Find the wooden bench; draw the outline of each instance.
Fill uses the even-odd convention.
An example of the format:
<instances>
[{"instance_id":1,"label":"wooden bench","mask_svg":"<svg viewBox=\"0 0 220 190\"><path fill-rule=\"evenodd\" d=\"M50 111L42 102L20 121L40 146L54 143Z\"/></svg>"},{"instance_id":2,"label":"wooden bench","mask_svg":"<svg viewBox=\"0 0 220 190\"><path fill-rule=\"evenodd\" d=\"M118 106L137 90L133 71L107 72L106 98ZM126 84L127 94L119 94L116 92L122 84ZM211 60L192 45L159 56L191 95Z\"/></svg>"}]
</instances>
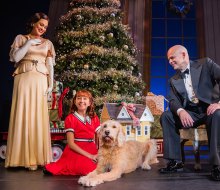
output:
<instances>
[{"instance_id":1,"label":"wooden bench","mask_svg":"<svg viewBox=\"0 0 220 190\"><path fill-rule=\"evenodd\" d=\"M206 130L205 125L202 125L197 128L181 129L180 130L181 145L182 161L185 162L185 157L184 146L187 141L192 141L193 148L194 152L195 162L194 169L197 170L201 170L200 157L200 145L205 144L209 143L208 142L207 134Z\"/></svg>"}]
</instances>

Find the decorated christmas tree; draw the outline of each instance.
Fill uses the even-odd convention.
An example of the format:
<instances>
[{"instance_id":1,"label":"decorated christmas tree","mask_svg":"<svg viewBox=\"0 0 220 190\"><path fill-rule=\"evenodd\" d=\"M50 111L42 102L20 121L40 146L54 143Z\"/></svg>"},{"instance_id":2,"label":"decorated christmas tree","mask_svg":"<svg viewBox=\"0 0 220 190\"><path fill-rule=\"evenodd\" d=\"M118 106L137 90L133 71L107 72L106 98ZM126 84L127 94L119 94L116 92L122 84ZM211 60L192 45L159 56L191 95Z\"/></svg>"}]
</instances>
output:
<instances>
[{"instance_id":1,"label":"decorated christmas tree","mask_svg":"<svg viewBox=\"0 0 220 190\"><path fill-rule=\"evenodd\" d=\"M64 87L70 87L70 92L74 92L75 90L84 89L90 90L94 94L96 104L100 109L104 102L118 102L122 101L131 102L138 102L142 101L142 91L145 87L136 58L137 50L130 35L128 26L122 23L122 13L119 0L71 0L68 12L60 18L60 22L57 29L55 45L57 54L55 70L55 79L64 83ZM68 93L67 100L72 99L72 93Z\"/></svg>"}]
</instances>

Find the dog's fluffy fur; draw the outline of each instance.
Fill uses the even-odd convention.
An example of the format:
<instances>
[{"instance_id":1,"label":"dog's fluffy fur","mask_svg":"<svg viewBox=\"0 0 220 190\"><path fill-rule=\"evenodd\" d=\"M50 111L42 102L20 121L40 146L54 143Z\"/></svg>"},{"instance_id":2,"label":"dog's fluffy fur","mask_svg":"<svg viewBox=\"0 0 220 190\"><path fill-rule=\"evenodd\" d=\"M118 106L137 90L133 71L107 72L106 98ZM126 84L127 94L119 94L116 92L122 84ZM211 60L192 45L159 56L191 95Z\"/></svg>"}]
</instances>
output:
<instances>
[{"instance_id":1,"label":"dog's fluffy fur","mask_svg":"<svg viewBox=\"0 0 220 190\"><path fill-rule=\"evenodd\" d=\"M128 173L133 171L137 168L140 167L145 170L151 170L150 164L158 163L157 156L157 146L155 140L149 140L145 143L136 141L125 141L125 135L122 129L121 124L117 122L112 120L108 120L102 124L100 131L99 137L100 141L98 155L98 161L97 168L86 176L80 177L77 183L87 186L95 186L102 183L106 181L112 181L120 178L123 173Z\"/></svg>"}]
</instances>

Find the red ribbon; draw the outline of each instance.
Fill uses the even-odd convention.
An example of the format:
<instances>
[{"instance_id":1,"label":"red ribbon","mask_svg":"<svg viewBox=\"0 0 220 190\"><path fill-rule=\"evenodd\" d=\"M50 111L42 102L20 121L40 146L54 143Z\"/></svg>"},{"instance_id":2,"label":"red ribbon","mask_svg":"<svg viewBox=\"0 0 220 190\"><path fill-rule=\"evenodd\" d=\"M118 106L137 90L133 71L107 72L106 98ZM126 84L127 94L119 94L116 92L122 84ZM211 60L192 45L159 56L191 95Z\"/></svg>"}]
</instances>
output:
<instances>
[{"instance_id":1,"label":"red ribbon","mask_svg":"<svg viewBox=\"0 0 220 190\"><path fill-rule=\"evenodd\" d=\"M68 87L64 89L63 92L60 97L58 103L58 112L59 118L61 118L63 113L63 108L62 110L63 106L63 100L66 95L69 91L69 87Z\"/></svg>"},{"instance_id":2,"label":"red ribbon","mask_svg":"<svg viewBox=\"0 0 220 190\"><path fill-rule=\"evenodd\" d=\"M52 92L52 106L51 104L52 109L54 109L56 104L56 93L54 92Z\"/></svg>"},{"instance_id":3,"label":"red ribbon","mask_svg":"<svg viewBox=\"0 0 220 190\"><path fill-rule=\"evenodd\" d=\"M128 104L125 102L120 103L123 105L121 106L124 106L133 120L133 126L136 127L140 127L140 122L139 118L136 117L134 113L136 109L137 108L133 105L135 104Z\"/></svg>"},{"instance_id":4,"label":"red ribbon","mask_svg":"<svg viewBox=\"0 0 220 190\"><path fill-rule=\"evenodd\" d=\"M57 121L52 121L52 122L54 126L54 128L58 128L56 122Z\"/></svg>"}]
</instances>

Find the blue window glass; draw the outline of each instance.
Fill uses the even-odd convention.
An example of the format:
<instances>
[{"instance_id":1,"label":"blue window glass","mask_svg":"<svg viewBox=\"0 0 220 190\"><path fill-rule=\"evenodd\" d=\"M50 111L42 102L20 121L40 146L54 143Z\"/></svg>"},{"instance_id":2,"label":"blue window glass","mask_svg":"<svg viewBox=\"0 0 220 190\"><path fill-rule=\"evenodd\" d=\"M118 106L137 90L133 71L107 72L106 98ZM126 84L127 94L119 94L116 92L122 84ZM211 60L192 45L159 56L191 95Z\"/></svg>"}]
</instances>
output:
<instances>
[{"instance_id":1,"label":"blue window glass","mask_svg":"<svg viewBox=\"0 0 220 190\"><path fill-rule=\"evenodd\" d=\"M164 4L166 2L162 1L153 1L152 4L152 17L155 18L163 18L165 17L165 13Z\"/></svg>"},{"instance_id":2,"label":"blue window glass","mask_svg":"<svg viewBox=\"0 0 220 190\"><path fill-rule=\"evenodd\" d=\"M167 80L164 76L164 78L155 78L151 77L150 87L150 91L157 95L165 95L167 91Z\"/></svg>"},{"instance_id":3,"label":"blue window glass","mask_svg":"<svg viewBox=\"0 0 220 190\"><path fill-rule=\"evenodd\" d=\"M163 19L154 19L152 23L152 36L155 37L165 37L165 20Z\"/></svg>"},{"instance_id":4,"label":"blue window glass","mask_svg":"<svg viewBox=\"0 0 220 190\"><path fill-rule=\"evenodd\" d=\"M173 46L178 44L182 44L182 39L180 38L168 38L167 41L167 49L168 49Z\"/></svg>"},{"instance_id":5,"label":"blue window glass","mask_svg":"<svg viewBox=\"0 0 220 190\"><path fill-rule=\"evenodd\" d=\"M197 47L197 43L195 38L191 38L193 39L184 39L184 41L183 45L187 48L190 58L194 58L194 59L198 57L197 54L198 56Z\"/></svg>"},{"instance_id":6,"label":"blue window glass","mask_svg":"<svg viewBox=\"0 0 220 190\"><path fill-rule=\"evenodd\" d=\"M151 55L154 56L165 56L166 52L165 38L164 40L164 38L160 39L162 38L156 38L152 39L152 44Z\"/></svg>"},{"instance_id":7,"label":"blue window glass","mask_svg":"<svg viewBox=\"0 0 220 190\"><path fill-rule=\"evenodd\" d=\"M196 21L194 20L183 20L183 35L189 37L196 37Z\"/></svg>"},{"instance_id":8,"label":"blue window glass","mask_svg":"<svg viewBox=\"0 0 220 190\"><path fill-rule=\"evenodd\" d=\"M152 58L151 61L151 76L166 76L166 62L165 58Z\"/></svg>"},{"instance_id":9,"label":"blue window glass","mask_svg":"<svg viewBox=\"0 0 220 190\"><path fill-rule=\"evenodd\" d=\"M181 37L182 35L182 22L181 24L180 20L167 20L167 36L170 37Z\"/></svg>"},{"instance_id":10,"label":"blue window glass","mask_svg":"<svg viewBox=\"0 0 220 190\"><path fill-rule=\"evenodd\" d=\"M168 60L167 62L167 66L168 74L168 78L169 78L174 75L176 71L174 70L172 66L168 63Z\"/></svg>"}]
</instances>

